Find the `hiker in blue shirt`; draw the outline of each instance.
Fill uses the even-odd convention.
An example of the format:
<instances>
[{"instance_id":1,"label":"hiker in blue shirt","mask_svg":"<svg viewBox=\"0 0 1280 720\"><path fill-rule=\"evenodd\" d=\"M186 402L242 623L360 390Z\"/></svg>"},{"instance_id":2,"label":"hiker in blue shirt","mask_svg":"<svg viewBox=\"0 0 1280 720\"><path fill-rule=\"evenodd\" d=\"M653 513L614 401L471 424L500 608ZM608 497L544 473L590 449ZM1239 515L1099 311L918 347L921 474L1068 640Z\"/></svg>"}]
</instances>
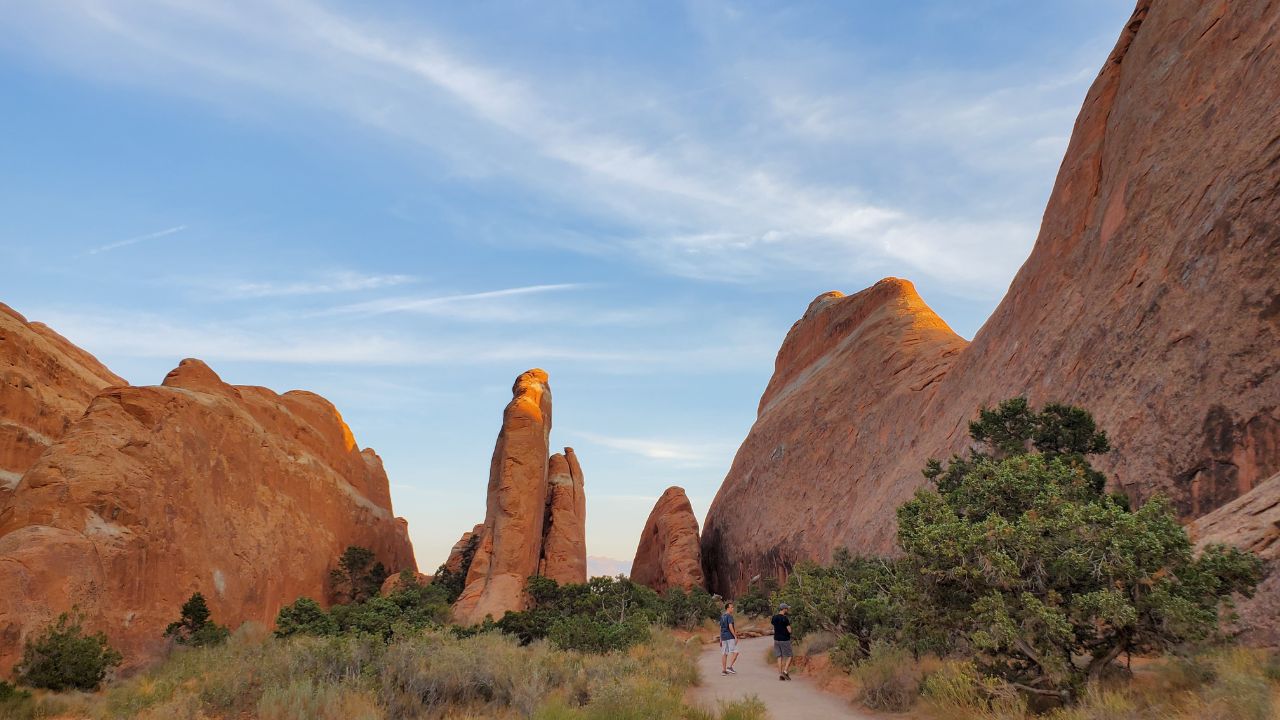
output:
<instances>
[{"instance_id":1,"label":"hiker in blue shirt","mask_svg":"<svg viewBox=\"0 0 1280 720\"><path fill-rule=\"evenodd\" d=\"M737 643L737 637L733 614L734 604L730 602L726 604L724 613L720 616L720 644L722 651L722 675L737 674L733 667L738 656Z\"/></svg>"}]
</instances>

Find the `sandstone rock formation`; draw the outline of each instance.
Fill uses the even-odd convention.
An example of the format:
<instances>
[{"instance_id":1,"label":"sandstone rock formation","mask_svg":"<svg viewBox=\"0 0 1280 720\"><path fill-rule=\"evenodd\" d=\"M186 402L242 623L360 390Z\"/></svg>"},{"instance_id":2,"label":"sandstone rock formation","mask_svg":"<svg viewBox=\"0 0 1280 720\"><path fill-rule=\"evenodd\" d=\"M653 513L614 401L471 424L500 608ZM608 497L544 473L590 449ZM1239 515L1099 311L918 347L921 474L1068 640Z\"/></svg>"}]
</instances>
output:
<instances>
[{"instance_id":1,"label":"sandstone rock formation","mask_svg":"<svg viewBox=\"0 0 1280 720\"><path fill-rule=\"evenodd\" d=\"M475 550L478 546L483 536L485 527L483 523L477 525L470 531L464 532L460 539L452 548L443 566L449 573L458 573L469 569Z\"/></svg>"},{"instance_id":2,"label":"sandstone rock formation","mask_svg":"<svg viewBox=\"0 0 1280 720\"><path fill-rule=\"evenodd\" d=\"M21 314L0 303L0 508L19 480L48 446L60 438L71 424L83 414L91 399L105 386L128 384L125 380L114 374L93 357L41 323L27 321Z\"/></svg>"},{"instance_id":3,"label":"sandstone rock formation","mask_svg":"<svg viewBox=\"0 0 1280 720\"><path fill-rule=\"evenodd\" d=\"M74 604L84 610L91 630L104 630L131 666L147 660L163 647L161 633L193 591L203 592L217 621L235 627L250 619L270 626L279 608L303 595L324 599L327 572L348 545L369 547L388 567L416 569L404 522L392 516L387 477L374 451L360 449L334 406L314 393L295 391L279 395L265 388L227 385L201 361L185 360L156 387L113 387L99 393L86 410L23 476L0 515L0 667L11 667L25 637Z\"/></svg>"},{"instance_id":4,"label":"sandstone rock formation","mask_svg":"<svg viewBox=\"0 0 1280 720\"><path fill-rule=\"evenodd\" d=\"M485 522L464 535L452 549L444 569L455 573L465 566L468 551L472 553L465 586L453 609L455 623L472 624L482 622L487 616L498 620L507 612L526 608L525 588L529 577L539 574L562 583L582 583L587 581L585 531L586 504L582 469L572 447L548 457L553 402L546 372L535 368L520 375L514 384L512 401L506 406L491 465Z\"/></svg>"},{"instance_id":5,"label":"sandstone rock formation","mask_svg":"<svg viewBox=\"0 0 1280 720\"><path fill-rule=\"evenodd\" d=\"M401 573L394 573L385 580L380 589L379 594L382 596L386 596L404 588L406 584L402 581ZM420 586L424 586L433 582L434 576L425 574L418 572L413 573L414 582Z\"/></svg>"},{"instance_id":6,"label":"sandstone rock formation","mask_svg":"<svg viewBox=\"0 0 1280 720\"><path fill-rule=\"evenodd\" d=\"M631 569L630 580L662 593L672 586L687 591L695 587L705 588L697 520L683 488L671 487L666 490L656 503L645 524Z\"/></svg>"},{"instance_id":7,"label":"sandstone rock formation","mask_svg":"<svg viewBox=\"0 0 1280 720\"><path fill-rule=\"evenodd\" d=\"M1199 548L1212 543L1228 544L1256 553L1264 562L1266 575L1254 598L1240 602L1237 606L1241 630L1249 641L1263 646L1274 647L1280 645L1280 629L1276 623L1280 615L1280 472L1240 497L1196 520L1189 529Z\"/></svg>"},{"instance_id":8,"label":"sandstone rock formation","mask_svg":"<svg viewBox=\"0 0 1280 720\"><path fill-rule=\"evenodd\" d=\"M547 472L549 439L552 421L551 393L546 372L535 368L520 375L513 386L513 398L506 407L491 463L484 530L474 556L463 592L454 606L455 621L465 624L480 623L487 615L499 620L507 610L519 610L525 607L524 590L527 578L538 573L541 556L549 486Z\"/></svg>"},{"instance_id":9,"label":"sandstone rock formation","mask_svg":"<svg viewBox=\"0 0 1280 720\"><path fill-rule=\"evenodd\" d=\"M788 335L758 416L708 514L701 545L712 591L737 593L755 573L785 574L800 559L827 560L840 545L862 552L891 552L894 509L923 482L919 470L929 456L944 457L967 446L967 423L981 406L1024 393L1036 404L1054 400L1086 406L1110 435L1114 450L1098 464L1136 502L1159 492L1168 494L1186 518L1201 516L1241 495L1280 469L1280 233L1280 82L1280 53L1270 46L1280 28L1280 4L1251 1L1142 0L1085 99L1032 252L997 309L969 346L949 331L904 281L889 280L845 299L833 293L819 297ZM747 523L769 488L785 488L789 504L765 521Z\"/></svg>"},{"instance_id":10,"label":"sandstone rock formation","mask_svg":"<svg viewBox=\"0 0 1280 720\"><path fill-rule=\"evenodd\" d=\"M586 509L583 475L573 448L565 448L564 454L556 453L549 458L548 469L550 491L548 496L547 525L543 542L543 553L539 574L563 584L570 583L583 583L587 581L585 529Z\"/></svg>"}]
</instances>

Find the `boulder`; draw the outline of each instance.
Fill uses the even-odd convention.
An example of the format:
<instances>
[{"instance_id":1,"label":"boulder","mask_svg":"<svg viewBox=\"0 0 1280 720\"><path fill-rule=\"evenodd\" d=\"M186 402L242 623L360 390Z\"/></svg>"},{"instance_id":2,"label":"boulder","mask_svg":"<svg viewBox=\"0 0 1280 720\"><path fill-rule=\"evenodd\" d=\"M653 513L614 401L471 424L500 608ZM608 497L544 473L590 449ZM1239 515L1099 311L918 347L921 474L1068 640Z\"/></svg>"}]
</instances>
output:
<instances>
[{"instance_id":1,"label":"boulder","mask_svg":"<svg viewBox=\"0 0 1280 720\"><path fill-rule=\"evenodd\" d=\"M454 620L461 624L477 624L489 616L499 620L506 611L524 609L526 605L524 590L528 577L536 575L540 566L549 488L547 474L549 438L552 423L550 390L546 371L534 369L519 375L513 387L513 398L506 407L491 463L484 528L468 573L464 590L454 606Z\"/></svg>"},{"instance_id":2,"label":"boulder","mask_svg":"<svg viewBox=\"0 0 1280 720\"><path fill-rule=\"evenodd\" d=\"M585 528L586 510L583 475L577 457L572 448L565 448L564 454L554 453L548 460L549 488L546 531L543 543L543 557L539 574L563 584L572 583L583 583L587 581Z\"/></svg>"},{"instance_id":3,"label":"boulder","mask_svg":"<svg viewBox=\"0 0 1280 720\"><path fill-rule=\"evenodd\" d=\"M385 580L380 589L379 594L384 597L405 588L406 584L403 580L400 573L394 573ZM434 579L434 575L429 575L418 572L412 572L413 582L420 586L430 585Z\"/></svg>"},{"instance_id":4,"label":"boulder","mask_svg":"<svg viewBox=\"0 0 1280 720\"><path fill-rule=\"evenodd\" d=\"M1239 600L1236 609L1239 615L1238 628L1249 643L1269 647L1280 647L1280 564L1280 472L1231 502L1199 518L1189 526L1189 530L1199 549L1209 544L1232 545L1257 554L1264 562L1265 576L1253 598Z\"/></svg>"},{"instance_id":5,"label":"boulder","mask_svg":"<svg viewBox=\"0 0 1280 720\"><path fill-rule=\"evenodd\" d=\"M631 569L630 580L662 593L672 586L687 591L695 587L705 588L697 520L683 488L671 487L666 490L656 503L645 524Z\"/></svg>"},{"instance_id":6,"label":"boulder","mask_svg":"<svg viewBox=\"0 0 1280 720\"><path fill-rule=\"evenodd\" d=\"M1035 405L1054 400L1086 407L1109 434L1114 450L1096 463L1136 504L1159 492L1172 498L1183 519L1197 518L1247 492L1280 469L1280 236L1280 82L1280 54L1267 49L1280 22L1280 5L1259 1L1205 3L1194 0L1141 1L1086 97L1031 253L993 314L967 347L919 298L906 282L891 279L847 298L833 292L819 297L787 336L757 417L707 515L701 546L712 591L728 595L740 592L756 573L782 577L799 560L829 561L838 546L864 553L894 552L894 510L924 482L920 470L929 457L945 458L968 447L967 425L981 407L1023 394ZM788 500L777 512L758 511L779 490Z\"/></svg>"},{"instance_id":7,"label":"boulder","mask_svg":"<svg viewBox=\"0 0 1280 720\"><path fill-rule=\"evenodd\" d=\"M0 509L22 476L48 447L62 436L74 421L82 415L94 396L105 387L127 385L126 381L113 373L92 356L41 323L31 322L6 305L0 303Z\"/></svg>"},{"instance_id":8,"label":"boulder","mask_svg":"<svg viewBox=\"0 0 1280 720\"><path fill-rule=\"evenodd\" d=\"M346 546L369 547L387 567L416 569L405 523L392 515L387 476L376 453L360 448L335 407L318 395L294 390L281 395L265 388L227 385L200 360L185 360L156 387L117 386L103 390L23 476L0 514L0 643L0 667L11 668L25 638L74 605L85 613L89 630L103 630L132 667L158 657L165 645L162 634L192 592L204 593L215 620L234 628L248 620L270 626L280 608L302 596L325 599L328 573Z\"/></svg>"}]
</instances>

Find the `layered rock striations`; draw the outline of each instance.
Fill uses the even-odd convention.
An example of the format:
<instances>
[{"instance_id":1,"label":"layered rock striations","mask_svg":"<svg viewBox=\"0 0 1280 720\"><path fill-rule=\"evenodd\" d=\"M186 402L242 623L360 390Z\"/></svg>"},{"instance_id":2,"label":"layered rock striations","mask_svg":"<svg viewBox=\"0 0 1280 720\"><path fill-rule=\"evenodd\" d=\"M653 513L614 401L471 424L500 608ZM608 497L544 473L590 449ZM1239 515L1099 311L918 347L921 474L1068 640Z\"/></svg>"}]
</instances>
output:
<instances>
[{"instance_id":1,"label":"layered rock striations","mask_svg":"<svg viewBox=\"0 0 1280 720\"><path fill-rule=\"evenodd\" d=\"M23 475L47 448L61 437L75 420L81 416L94 396L104 387L127 385L126 381L113 373L93 357L41 323L27 321L21 314L0 303L0 507Z\"/></svg>"},{"instance_id":2,"label":"layered rock striations","mask_svg":"<svg viewBox=\"0 0 1280 720\"><path fill-rule=\"evenodd\" d=\"M26 636L74 605L84 611L91 629L104 631L132 665L151 659L163 648L162 633L192 592L203 592L217 621L234 627L251 620L270 625L280 607L302 596L325 599L327 575L338 555L351 544L370 548L390 569L416 569L405 523L392 515L387 477L376 453L361 449L333 405L313 393L294 391L279 395L265 388L227 385L201 361L185 360L157 386L107 388L24 475L0 513L0 645L0 667L11 667Z\"/></svg>"},{"instance_id":3,"label":"layered rock striations","mask_svg":"<svg viewBox=\"0 0 1280 720\"><path fill-rule=\"evenodd\" d=\"M697 519L684 490L678 486L666 490L656 503L645 524L631 569L630 580L662 593L671 587L687 591L695 587L705 588L706 584L703 571Z\"/></svg>"},{"instance_id":4,"label":"layered rock striations","mask_svg":"<svg viewBox=\"0 0 1280 720\"><path fill-rule=\"evenodd\" d=\"M1035 247L997 309L967 348L901 281L886 281L850 297L822 295L787 336L757 418L709 512L702 548L712 590L738 592L755 573L785 574L800 559L827 560L838 546L865 552L892 552L895 508L923 482L920 469L928 457L944 457L967 446L967 424L981 406L1023 393L1035 404L1057 400L1087 407L1109 433L1114 449L1098 463L1135 502L1164 492L1187 519L1201 516L1247 492L1280 469L1280 232L1280 82L1280 55L1270 45L1280 28L1280 4L1259 2L1142 1L1086 97L1052 193ZM789 499L775 513L758 510L771 487Z\"/></svg>"}]
</instances>

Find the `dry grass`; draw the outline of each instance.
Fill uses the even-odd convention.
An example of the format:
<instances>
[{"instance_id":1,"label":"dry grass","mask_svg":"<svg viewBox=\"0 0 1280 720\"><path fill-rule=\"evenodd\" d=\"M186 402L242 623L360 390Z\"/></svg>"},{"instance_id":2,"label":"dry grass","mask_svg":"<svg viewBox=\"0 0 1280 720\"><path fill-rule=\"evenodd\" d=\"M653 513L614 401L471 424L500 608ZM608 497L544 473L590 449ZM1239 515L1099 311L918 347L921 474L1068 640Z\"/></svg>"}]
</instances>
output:
<instances>
[{"instance_id":1,"label":"dry grass","mask_svg":"<svg viewBox=\"0 0 1280 720\"><path fill-rule=\"evenodd\" d=\"M487 634L461 640L448 634L433 632L399 638L388 646L378 640L352 637L275 640L245 633L222 647L179 651L149 672L117 683L96 694L38 694L19 706L0 707L0 720L77 719L203 720L253 718L264 720L380 720L384 718L501 719L583 720L705 717L683 706L684 689L698 681L695 660L700 647L657 632L651 641L626 652L598 655L559 651L542 642L523 647L505 635ZM750 707L735 705L709 717L754 720Z\"/></svg>"}]
</instances>

